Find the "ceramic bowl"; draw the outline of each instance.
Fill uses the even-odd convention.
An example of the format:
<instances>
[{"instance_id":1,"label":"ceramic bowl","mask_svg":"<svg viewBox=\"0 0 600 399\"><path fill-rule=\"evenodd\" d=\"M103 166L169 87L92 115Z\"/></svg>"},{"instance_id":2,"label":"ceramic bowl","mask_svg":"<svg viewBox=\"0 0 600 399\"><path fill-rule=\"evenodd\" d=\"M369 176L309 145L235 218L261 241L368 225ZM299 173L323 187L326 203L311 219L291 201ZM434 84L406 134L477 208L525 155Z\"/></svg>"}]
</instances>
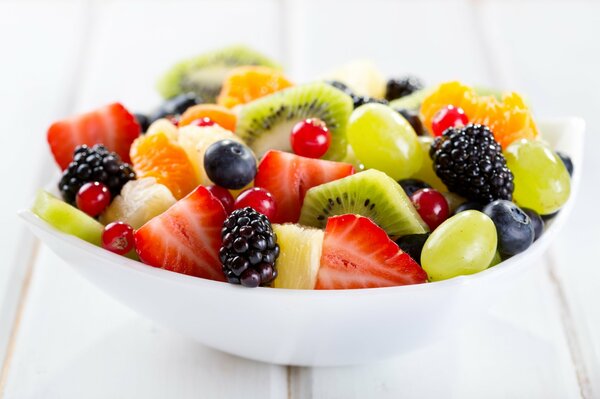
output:
<instances>
[{"instance_id":1,"label":"ceramic bowl","mask_svg":"<svg viewBox=\"0 0 600 399\"><path fill-rule=\"evenodd\" d=\"M38 237L76 271L120 302L162 325L181 332L212 348L250 359L279 364L310 366L335 366L365 363L401 354L433 342L441 335L447 335L481 314L522 275L523 270L541 263L543 253L568 219L574 202L581 174L584 122L576 117L544 121L539 125L544 137L553 147L571 155L574 165L571 197L557 216L549 223L543 236L526 251L480 273L427 284L386 288L328 291L260 288L252 289L188 276L148 266L111 253L71 236L63 234L27 210L21 211L20 216Z\"/></svg>"}]
</instances>

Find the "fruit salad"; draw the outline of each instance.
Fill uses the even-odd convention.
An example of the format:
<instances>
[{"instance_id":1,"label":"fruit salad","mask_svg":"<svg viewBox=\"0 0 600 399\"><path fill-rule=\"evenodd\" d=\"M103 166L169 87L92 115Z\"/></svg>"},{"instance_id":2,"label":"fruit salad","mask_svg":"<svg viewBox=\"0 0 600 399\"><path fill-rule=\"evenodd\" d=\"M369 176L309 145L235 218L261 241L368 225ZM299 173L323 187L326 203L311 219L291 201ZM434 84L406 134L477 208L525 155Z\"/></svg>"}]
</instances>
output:
<instances>
[{"instance_id":1,"label":"fruit salad","mask_svg":"<svg viewBox=\"0 0 600 399\"><path fill-rule=\"evenodd\" d=\"M239 286L293 289L343 289L372 288L427 283L480 272L524 251L544 233L544 223L555 215L569 198L573 164L568 155L556 152L546 143L527 102L517 93L485 90L456 81L427 86L414 75L387 79L370 61L354 61L309 82L298 82L288 76L278 63L247 47L235 46L214 51L177 63L159 80L158 89L165 102L152 112L134 114L118 102L53 123L46 134L49 147L61 174L56 195L40 190L31 210L60 231L150 266Z\"/></svg>"}]
</instances>

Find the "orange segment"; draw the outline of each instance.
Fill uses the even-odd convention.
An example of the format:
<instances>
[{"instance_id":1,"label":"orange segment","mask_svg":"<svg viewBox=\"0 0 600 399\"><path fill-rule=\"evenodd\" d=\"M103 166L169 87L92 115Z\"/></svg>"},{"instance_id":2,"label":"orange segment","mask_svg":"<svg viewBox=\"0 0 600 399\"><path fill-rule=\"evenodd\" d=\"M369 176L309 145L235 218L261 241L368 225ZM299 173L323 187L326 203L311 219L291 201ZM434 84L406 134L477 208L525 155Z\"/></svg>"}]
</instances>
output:
<instances>
[{"instance_id":1,"label":"orange segment","mask_svg":"<svg viewBox=\"0 0 600 399\"><path fill-rule=\"evenodd\" d=\"M217 103L226 107L231 108L237 105L247 103L280 90L284 89L293 85L280 71L268 67L260 66L242 66L232 70L225 80L220 94L217 99Z\"/></svg>"},{"instance_id":2,"label":"orange segment","mask_svg":"<svg viewBox=\"0 0 600 399\"><path fill-rule=\"evenodd\" d=\"M421 117L429 131L433 117L439 110L448 105L460 107L464 110L471 123L477 123L487 125L492 131L497 141L505 148L514 141L522 138L535 139L539 133L531 112L518 93L505 93L501 101L492 96L483 96L477 95L474 89L459 82L448 82L442 84L433 92L425 98L421 106Z\"/></svg>"},{"instance_id":3,"label":"orange segment","mask_svg":"<svg viewBox=\"0 0 600 399\"><path fill-rule=\"evenodd\" d=\"M130 154L134 169L138 178L147 177L152 177L156 178L157 182L162 184L169 188L175 198L178 200L182 198L192 191L197 185L196 176L192 165L184 149L176 143L172 141L163 133L142 136L135 140L131 147Z\"/></svg>"},{"instance_id":4,"label":"orange segment","mask_svg":"<svg viewBox=\"0 0 600 399\"><path fill-rule=\"evenodd\" d=\"M189 108L182 114L179 122L179 126L183 126L188 125L195 120L207 117L225 129L232 131L235 131L237 119L236 114L224 106L213 104L199 104Z\"/></svg>"}]
</instances>

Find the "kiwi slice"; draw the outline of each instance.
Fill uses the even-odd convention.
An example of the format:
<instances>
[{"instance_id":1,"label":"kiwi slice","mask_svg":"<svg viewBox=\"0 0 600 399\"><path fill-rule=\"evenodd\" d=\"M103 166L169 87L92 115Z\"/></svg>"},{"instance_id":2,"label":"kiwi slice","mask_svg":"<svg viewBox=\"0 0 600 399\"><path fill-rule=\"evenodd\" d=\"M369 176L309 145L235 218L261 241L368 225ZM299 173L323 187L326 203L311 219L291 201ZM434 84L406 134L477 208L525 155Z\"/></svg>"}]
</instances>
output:
<instances>
[{"instance_id":1,"label":"kiwi slice","mask_svg":"<svg viewBox=\"0 0 600 399\"><path fill-rule=\"evenodd\" d=\"M255 65L266 66L281 70L281 66L274 61L256 51L245 46L236 45L205 53L196 57L184 60L175 65L159 80L157 88L164 98L170 98L182 93L193 92L199 96L205 103L214 103L221 90L222 83L229 72L235 67L249 65Z\"/></svg>"},{"instance_id":2,"label":"kiwi slice","mask_svg":"<svg viewBox=\"0 0 600 399\"><path fill-rule=\"evenodd\" d=\"M290 139L290 132L296 123L307 118L319 118L326 124L331 134L331 145L324 158L332 160L340 160L344 158L347 149L346 132L347 122L353 109L353 103L351 97L342 91L326 83L318 82L292 87L264 97L243 106L237 120L236 132L252 149L259 158L268 150L273 149L291 152Z\"/></svg>"},{"instance_id":3,"label":"kiwi slice","mask_svg":"<svg viewBox=\"0 0 600 399\"><path fill-rule=\"evenodd\" d=\"M422 234L430 231L420 216L401 186L394 180L381 171L371 169L335 181L311 188L307 191L301 211L299 223L305 225L323 228L330 216L346 214L358 214L369 218L386 231L390 236L397 237L412 234Z\"/></svg>"},{"instance_id":4,"label":"kiwi slice","mask_svg":"<svg viewBox=\"0 0 600 399\"><path fill-rule=\"evenodd\" d=\"M104 226L93 218L76 208L59 199L45 191L39 191L37 195L32 208L32 212L50 224L58 230L67 234L73 235L90 243L100 246Z\"/></svg>"}]
</instances>

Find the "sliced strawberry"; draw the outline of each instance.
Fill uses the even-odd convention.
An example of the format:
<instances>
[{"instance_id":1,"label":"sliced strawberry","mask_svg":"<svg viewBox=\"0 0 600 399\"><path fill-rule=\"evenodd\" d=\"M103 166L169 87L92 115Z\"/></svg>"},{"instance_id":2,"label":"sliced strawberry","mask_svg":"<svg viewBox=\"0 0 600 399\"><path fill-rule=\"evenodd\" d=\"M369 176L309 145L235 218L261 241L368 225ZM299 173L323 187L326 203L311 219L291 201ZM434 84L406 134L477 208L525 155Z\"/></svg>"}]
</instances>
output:
<instances>
[{"instance_id":1,"label":"sliced strawberry","mask_svg":"<svg viewBox=\"0 0 600 399\"><path fill-rule=\"evenodd\" d=\"M135 232L135 238L136 250L142 262L157 267L189 275L220 281L225 281L218 254L221 243L221 229L226 216L223 206L205 187L199 186L190 194L176 203L164 213L152 219Z\"/></svg>"},{"instance_id":2,"label":"sliced strawberry","mask_svg":"<svg viewBox=\"0 0 600 399\"><path fill-rule=\"evenodd\" d=\"M368 218L362 216L349 214L329 218L326 226L321 259L321 263L317 279L316 289L338 289L371 288L403 285L423 283L427 281L427 274L410 256L402 251L387 235L383 230Z\"/></svg>"},{"instance_id":3,"label":"sliced strawberry","mask_svg":"<svg viewBox=\"0 0 600 399\"><path fill-rule=\"evenodd\" d=\"M130 163L129 152L131 144L140 134L141 129L134 116L130 113L120 103L113 103L88 113L82 114L53 123L47 133L47 139L54 157L59 166L64 170L72 160L74 150L76 146L85 144L89 146L96 144L103 144L111 151L115 152L126 162Z\"/></svg>"},{"instance_id":4,"label":"sliced strawberry","mask_svg":"<svg viewBox=\"0 0 600 399\"><path fill-rule=\"evenodd\" d=\"M312 187L345 177L354 173L354 168L351 164L308 158L285 152L271 150L265 154L258 167L258 171L254 182L254 186L266 188L274 196L277 206L277 213L271 222L276 223L297 222L306 191Z\"/></svg>"}]
</instances>

